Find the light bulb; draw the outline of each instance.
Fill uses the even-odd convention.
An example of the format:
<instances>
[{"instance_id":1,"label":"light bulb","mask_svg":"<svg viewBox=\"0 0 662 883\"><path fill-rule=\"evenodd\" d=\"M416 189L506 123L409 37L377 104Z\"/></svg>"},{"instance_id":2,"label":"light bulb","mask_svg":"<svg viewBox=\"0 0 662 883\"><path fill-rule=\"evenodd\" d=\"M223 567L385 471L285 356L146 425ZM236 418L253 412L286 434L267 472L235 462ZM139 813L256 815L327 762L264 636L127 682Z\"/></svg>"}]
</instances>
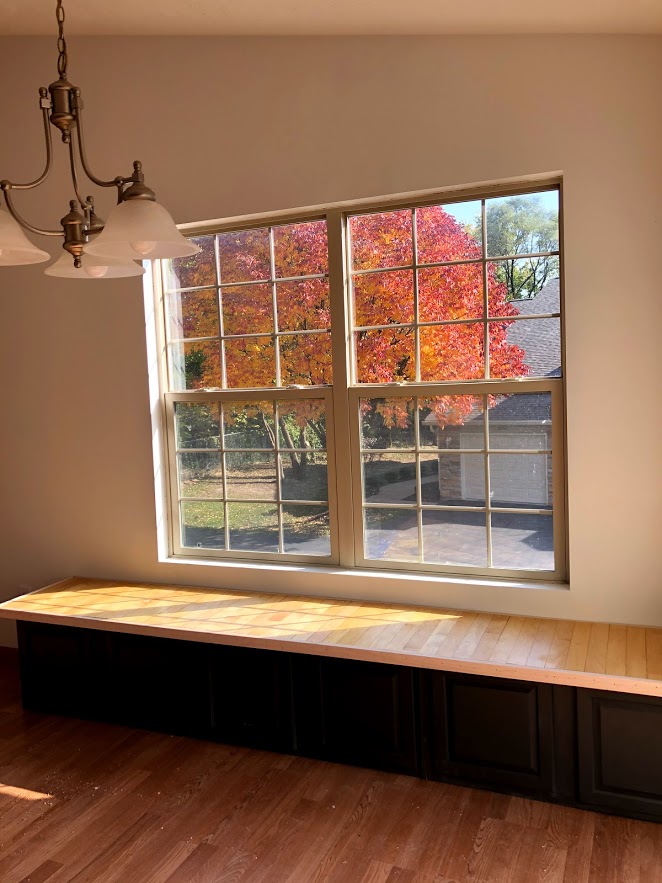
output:
<instances>
[{"instance_id":1,"label":"light bulb","mask_svg":"<svg viewBox=\"0 0 662 883\"><path fill-rule=\"evenodd\" d=\"M132 241L129 243L130 247L140 254L144 256L148 255L153 251L156 246L156 241L138 240L140 241Z\"/></svg>"},{"instance_id":2,"label":"light bulb","mask_svg":"<svg viewBox=\"0 0 662 883\"><path fill-rule=\"evenodd\" d=\"M109 267L102 265L93 265L83 264L84 271L89 277L94 278L102 278L107 274Z\"/></svg>"}]
</instances>

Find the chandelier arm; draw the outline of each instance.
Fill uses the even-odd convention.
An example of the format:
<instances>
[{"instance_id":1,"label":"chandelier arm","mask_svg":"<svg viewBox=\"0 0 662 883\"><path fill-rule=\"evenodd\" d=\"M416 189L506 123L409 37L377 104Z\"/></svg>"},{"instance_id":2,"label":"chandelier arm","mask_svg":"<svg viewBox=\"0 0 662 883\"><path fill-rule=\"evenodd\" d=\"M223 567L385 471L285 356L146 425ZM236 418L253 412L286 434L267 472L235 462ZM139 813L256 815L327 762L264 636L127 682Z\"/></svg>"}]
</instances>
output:
<instances>
[{"instance_id":1,"label":"chandelier arm","mask_svg":"<svg viewBox=\"0 0 662 883\"><path fill-rule=\"evenodd\" d=\"M125 184L132 180L131 178L124 178L120 176L108 181L99 178L93 174L88 163L85 149L82 120L82 105L80 89L75 89L73 93L73 107L76 120L77 136L80 157L83 170L88 179L100 187L116 187L120 188Z\"/></svg>"},{"instance_id":2,"label":"chandelier arm","mask_svg":"<svg viewBox=\"0 0 662 883\"><path fill-rule=\"evenodd\" d=\"M14 206L10 194L11 185L6 186L10 182L3 181L1 185L7 207L11 215L18 224L29 232L40 235L52 237L63 237L62 229L58 231L46 230L35 227L27 222L19 215Z\"/></svg>"},{"instance_id":3,"label":"chandelier arm","mask_svg":"<svg viewBox=\"0 0 662 883\"><path fill-rule=\"evenodd\" d=\"M42 109L46 148L46 162L45 169L39 177L28 183L15 183L11 182L11 188L15 190L27 190L36 188L46 180L49 175L52 168L52 139L49 120L50 101L46 107L43 103L44 95L48 93L46 89L40 89L40 94L42 97Z\"/></svg>"},{"instance_id":4,"label":"chandelier arm","mask_svg":"<svg viewBox=\"0 0 662 883\"><path fill-rule=\"evenodd\" d=\"M69 149L70 167L73 186L76 197L82 209L85 210L87 202L81 195L75 159L75 151L73 138L72 140L71 138L68 145Z\"/></svg>"}]
</instances>

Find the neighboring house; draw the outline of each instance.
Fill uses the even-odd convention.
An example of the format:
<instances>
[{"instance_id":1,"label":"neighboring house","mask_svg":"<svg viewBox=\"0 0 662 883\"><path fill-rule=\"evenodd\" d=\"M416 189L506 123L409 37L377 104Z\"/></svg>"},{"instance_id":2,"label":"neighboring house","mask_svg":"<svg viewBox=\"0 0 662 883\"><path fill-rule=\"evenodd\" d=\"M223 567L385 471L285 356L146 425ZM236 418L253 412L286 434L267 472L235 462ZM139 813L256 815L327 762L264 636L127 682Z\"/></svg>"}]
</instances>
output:
<instances>
[{"instance_id":1,"label":"neighboring house","mask_svg":"<svg viewBox=\"0 0 662 883\"><path fill-rule=\"evenodd\" d=\"M463 425L439 428L432 414L423 422L436 433L438 447L448 452L439 455L438 482L441 501L482 505L485 497L485 464L483 456L467 452L483 448L484 428L483 413L477 407L475 416L470 416ZM501 398L489 409L490 449L550 450L551 446L551 397L546 393L536 394L517 394ZM551 457L547 455L533 456L506 455L490 457L490 486L492 503L545 508L552 505ZM530 321L520 320L512 323L507 332L509 342L522 348L532 377L561 377L560 352L560 319ZM539 315L559 312L560 294L559 279L550 281L534 298L516 302L520 315Z\"/></svg>"}]
</instances>

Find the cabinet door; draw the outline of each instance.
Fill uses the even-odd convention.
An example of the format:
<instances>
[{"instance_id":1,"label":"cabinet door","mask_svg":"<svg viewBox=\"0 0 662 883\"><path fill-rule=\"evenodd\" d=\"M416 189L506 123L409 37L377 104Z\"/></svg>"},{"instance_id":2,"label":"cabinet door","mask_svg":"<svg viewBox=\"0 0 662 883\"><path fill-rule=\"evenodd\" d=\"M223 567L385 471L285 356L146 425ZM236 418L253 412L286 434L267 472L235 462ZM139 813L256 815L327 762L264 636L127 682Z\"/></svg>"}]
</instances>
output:
<instances>
[{"instance_id":1,"label":"cabinet door","mask_svg":"<svg viewBox=\"0 0 662 883\"><path fill-rule=\"evenodd\" d=\"M238 647L210 646L210 662L212 703L213 737L221 741L278 751L293 751L293 737L290 658L287 653Z\"/></svg>"},{"instance_id":2,"label":"cabinet door","mask_svg":"<svg viewBox=\"0 0 662 883\"><path fill-rule=\"evenodd\" d=\"M107 708L104 718L125 724L177 734L200 736L208 735L211 723L206 645L185 641L128 634L113 633L108 635L109 643L104 674Z\"/></svg>"},{"instance_id":3,"label":"cabinet door","mask_svg":"<svg viewBox=\"0 0 662 883\"><path fill-rule=\"evenodd\" d=\"M94 638L95 633L86 629L37 623L17 622L18 630L23 704L27 709L54 714L69 714L81 717L95 717L101 714L101 698L99 690L99 666Z\"/></svg>"},{"instance_id":4,"label":"cabinet door","mask_svg":"<svg viewBox=\"0 0 662 883\"><path fill-rule=\"evenodd\" d=\"M577 697L577 710L579 743L580 799L585 804L657 819L662 819L662 699L591 690L579 689Z\"/></svg>"},{"instance_id":5,"label":"cabinet door","mask_svg":"<svg viewBox=\"0 0 662 883\"><path fill-rule=\"evenodd\" d=\"M341 762L414 774L419 772L419 753L417 749L417 732L414 714L414 674L411 669L399 666L359 661L302 656L293 657L297 748L301 753Z\"/></svg>"},{"instance_id":6,"label":"cabinet door","mask_svg":"<svg viewBox=\"0 0 662 883\"><path fill-rule=\"evenodd\" d=\"M547 685L509 680L430 671L426 678L429 771L432 778L453 779L497 788L502 787L550 797L553 792L553 737L551 688Z\"/></svg>"}]
</instances>

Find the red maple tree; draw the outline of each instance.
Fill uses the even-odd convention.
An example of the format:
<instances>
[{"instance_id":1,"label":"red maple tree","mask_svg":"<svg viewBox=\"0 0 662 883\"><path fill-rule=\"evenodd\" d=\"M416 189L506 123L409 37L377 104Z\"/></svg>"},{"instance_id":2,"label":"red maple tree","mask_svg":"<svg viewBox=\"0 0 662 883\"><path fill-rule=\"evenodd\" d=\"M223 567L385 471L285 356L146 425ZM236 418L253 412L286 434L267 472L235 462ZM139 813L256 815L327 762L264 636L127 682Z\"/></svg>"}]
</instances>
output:
<instances>
[{"instance_id":1,"label":"red maple tree","mask_svg":"<svg viewBox=\"0 0 662 883\"><path fill-rule=\"evenodd\" d=\"M352 277L354 341L357 378L360 383L384 383L420 381L465 381L485 377L484 279L480 245L441 205L416 209L414 222L411 210L352 216L349 221ZM326 224L322 220L264 229L260 228L221 234L218 239L223 334L238 336L224 342L226 379L228 388L271 387L276 383L274 297L279 332L299 332L279 337L281 385L300 384L322 385L332 382L330 319L328 284L325 278L308 278L328 271ZM498 320L488 323L490 374L493 378L526 375L523 350L507 341L507 330L517 310L508 302L506 285L498 281L493 264L486 269L490 318ZM218 337L220 330L215 290L180 295L177 337ZM221 351L217 342L187 344L187 388L221 387ZM216 284L213 236L204 240L202 255L173 262L181 288ZM440 426L462 423L473 410L475 398L464 395L419 399L419 407L432 409ZM403 425L410 417L405 399L393 396L377 405L386 425ZM316 419L315 406L303 401L295 410L302 428ZM419 325L419 371L416 377L416 321ZM271 255L277 281L275 295L271 281ZM412 267L414 256L419 267L415 276Z\"/></svg>"}]
</instances>

